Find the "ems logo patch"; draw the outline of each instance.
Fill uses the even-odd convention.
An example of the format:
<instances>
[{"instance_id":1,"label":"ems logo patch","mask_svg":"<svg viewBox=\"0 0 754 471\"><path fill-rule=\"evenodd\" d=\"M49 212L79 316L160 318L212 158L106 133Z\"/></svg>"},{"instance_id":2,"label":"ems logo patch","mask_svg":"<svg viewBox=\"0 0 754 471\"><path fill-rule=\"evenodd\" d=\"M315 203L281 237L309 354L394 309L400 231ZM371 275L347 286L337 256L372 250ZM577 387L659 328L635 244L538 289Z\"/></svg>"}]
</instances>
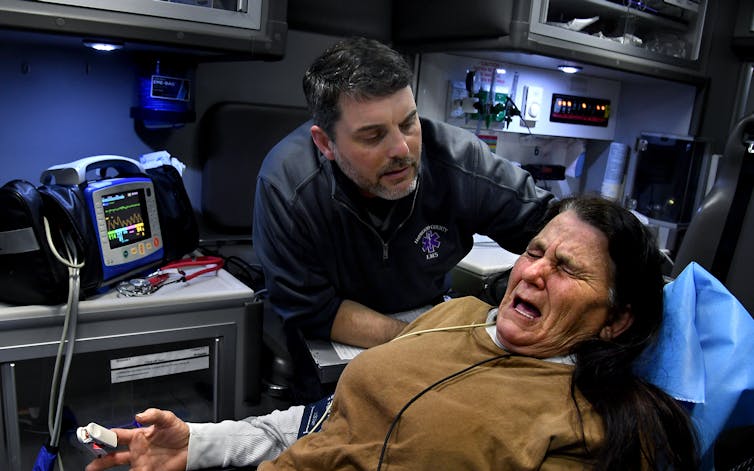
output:
<instances>
[{"instance_id":1,"label":"ems logo patch","mask_svg":"<svg viewBox=\"0 0 754 471\"><path fill-rule=\"evenodd\" d=\"M429 260L436 258L440 255L438 251L441 245L441 233L444 233L448 231L447 227L438 225L432 225L424 228L415 239L415 244L421 245L421 250L425 255L426 259Z\"/></svg>"}]
</instances>

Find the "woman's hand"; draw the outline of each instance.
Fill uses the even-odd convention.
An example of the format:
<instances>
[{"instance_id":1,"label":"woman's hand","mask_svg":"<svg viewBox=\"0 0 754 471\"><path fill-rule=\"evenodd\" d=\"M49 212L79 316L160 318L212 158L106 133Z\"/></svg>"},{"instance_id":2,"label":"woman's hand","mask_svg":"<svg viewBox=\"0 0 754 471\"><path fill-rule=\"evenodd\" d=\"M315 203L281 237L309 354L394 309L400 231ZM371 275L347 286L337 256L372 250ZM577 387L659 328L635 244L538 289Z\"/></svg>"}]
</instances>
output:
<instances>
[{"instance_id":1,"label":"woman's hand","mask_svg":"<svg viewBox=\"0 0 754 471\"><path fill-rule=\"evenodd\" d=\"M151 408L141 413L136 415L137 422L145 427L130 429L111 429L117 434L119 446L128 445L128 450L119 450L94 460L86 467L86 471L98 471L125 464L130 464L130 470L137 471L186 471L189 437L189 428L187 424L178 418L172 412Z\"/></svg>"}]
</instances>

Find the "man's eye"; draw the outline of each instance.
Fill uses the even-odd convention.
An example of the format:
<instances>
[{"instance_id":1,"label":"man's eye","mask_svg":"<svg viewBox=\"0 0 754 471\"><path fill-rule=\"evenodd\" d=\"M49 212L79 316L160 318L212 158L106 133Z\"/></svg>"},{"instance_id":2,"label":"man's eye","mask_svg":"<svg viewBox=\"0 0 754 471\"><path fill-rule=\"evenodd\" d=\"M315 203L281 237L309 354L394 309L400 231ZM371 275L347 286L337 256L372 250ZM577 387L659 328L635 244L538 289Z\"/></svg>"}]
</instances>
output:
<instances>
[{"instance_id":1,"label":"man's eye","mask_svg":"<svg viewBox=\"0 0 754 471\"><path fill-rule=\"evenodd\" d=\"M542 256L540 252L535 250L529 249L527 249L525 253L526 253L526 255L532 258L539 258Z\"/></svg>"},{"instance_id":2,"label":"man's eye","mask_svg":"<svg viewBox=\"0 0 754 471\"><path fill-rule=\"evenodd\" d=\"M371 134L369 135L365 135L361 137L361 140L366 143L373 144L380 142L382 138L382 134Z\"/></svg>"},{"instance_id":3,"label":"man's eye","mask_svg":"<svg viewBox=\"0 0 754 471\"><path fill-rule=\"evenodd\" d=\"M416 122L415 120L411 120L410 122L405 123L400 126L401 131L405 134L409 133L414 127Z\"/></svg>"}]
</instances>

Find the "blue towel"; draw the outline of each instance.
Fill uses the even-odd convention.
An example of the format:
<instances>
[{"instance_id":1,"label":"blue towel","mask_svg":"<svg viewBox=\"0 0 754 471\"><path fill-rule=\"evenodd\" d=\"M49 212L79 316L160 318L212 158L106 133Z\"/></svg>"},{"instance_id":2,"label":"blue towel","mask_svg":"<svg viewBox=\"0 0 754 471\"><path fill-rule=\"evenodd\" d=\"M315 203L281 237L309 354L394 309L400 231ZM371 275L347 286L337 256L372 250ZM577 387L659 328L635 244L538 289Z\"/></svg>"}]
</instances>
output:
<instances>
[{"instance_id":1,"label":"blue towel","mask_svg":"<svg viewBox=\"0 0 754 471\"><path fill-rule=\"evenodd\" d=\"M33 467L32 471L51 471L54 469L57 456L58 455L57 448L52 449L47 445L43 445L40 449Z\"/></svg>"},{"instance_id":2,"label":"blue towel","mask_svg":"<svg viewBox=\"0 0 754 471\"><path fill-rule=\"evenodd\" d=\"M691 262L675 280L665 286L664 295L665 318L658 343L643 354L638 363L637 373L687 405L698 431L703 469L713 469L713 443L722 430L738 426L754 424L754 320L740 303L720 282L697 263Z\"/></svg>"}]
</instances>

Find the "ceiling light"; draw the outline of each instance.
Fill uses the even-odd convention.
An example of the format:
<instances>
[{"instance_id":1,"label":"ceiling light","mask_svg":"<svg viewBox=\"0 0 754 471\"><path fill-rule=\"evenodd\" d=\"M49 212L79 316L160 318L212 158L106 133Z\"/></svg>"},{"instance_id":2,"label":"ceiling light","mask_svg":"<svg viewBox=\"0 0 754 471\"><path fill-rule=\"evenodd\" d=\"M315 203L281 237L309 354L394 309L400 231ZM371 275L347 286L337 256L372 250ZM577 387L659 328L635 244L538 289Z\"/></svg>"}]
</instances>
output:
<instances>
[{"instance_id":1,"label":"ceiling light","mask_svg":"<svg viewBox=\"0 0 754 471\"><path fill-rule=\"evenodd\" d=\"M83 42L85 46L99 51L103 51L108 52L116 50L123 48L123 44L117 42L88 40L84 40Z\"/></svg>"},{"instance_id":2,"label":"ceiling light","mask_svg":"<svg viewBox=\"0 0 754 471\"><path fill-rule=\"evenodd\" d=\"M573 74L579 72L583 69L581 66L571 65L559 65L558 68L561 71L568 74Z\"/></svg>"}]
</instances>

